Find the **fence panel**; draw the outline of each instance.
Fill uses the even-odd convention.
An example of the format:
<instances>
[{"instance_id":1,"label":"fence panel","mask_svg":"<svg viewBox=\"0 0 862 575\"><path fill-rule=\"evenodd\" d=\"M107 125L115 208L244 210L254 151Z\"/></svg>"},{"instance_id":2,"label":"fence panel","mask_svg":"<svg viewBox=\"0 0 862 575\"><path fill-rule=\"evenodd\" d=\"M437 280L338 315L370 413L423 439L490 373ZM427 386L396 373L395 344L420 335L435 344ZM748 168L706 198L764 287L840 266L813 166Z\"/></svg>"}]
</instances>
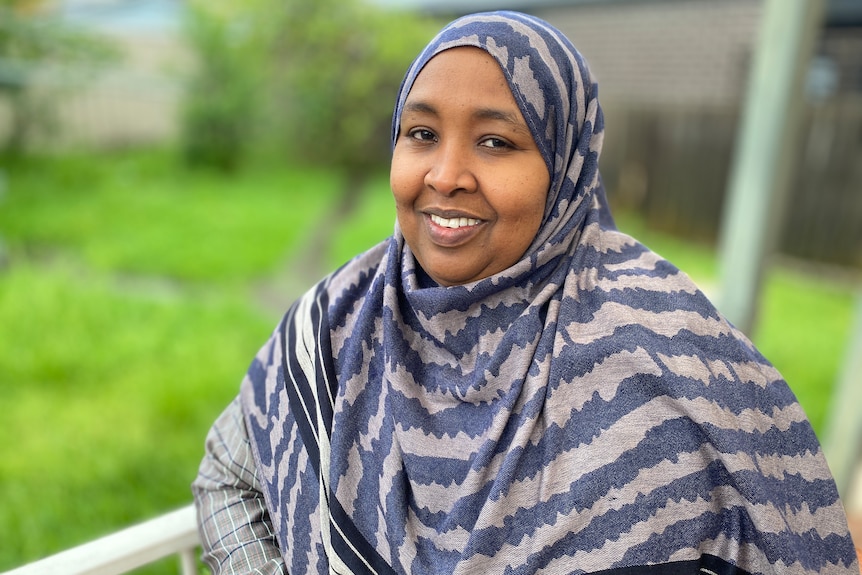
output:
<instances>
[{"instance_id":1,"label":"fence panel","mask_svg":"<svg viewBox=\"0 0 862 575\"><path fill-rule=\"evenodd\" d=\"M601 165L612 202L642 211L651 227L699 241L713 242L717 240L739 115L737 110L724 108L692 109L641 108L637 109L615 109L609 121L609 158ZM799 151L793 172L778 250L784 255L862 269L862 99L844 99L830 104L809 107ZM624 138L624 142L614 142L613 138Z\"/></svg>"}]
</instances>

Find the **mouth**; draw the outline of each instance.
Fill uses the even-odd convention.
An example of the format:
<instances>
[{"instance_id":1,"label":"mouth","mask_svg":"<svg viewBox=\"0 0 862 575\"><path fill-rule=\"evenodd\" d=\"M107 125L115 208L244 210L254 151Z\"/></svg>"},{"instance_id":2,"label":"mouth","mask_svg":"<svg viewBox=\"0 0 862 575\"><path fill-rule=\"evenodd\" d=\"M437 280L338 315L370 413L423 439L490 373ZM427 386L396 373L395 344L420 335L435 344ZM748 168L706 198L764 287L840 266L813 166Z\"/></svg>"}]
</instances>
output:
<instances>
[{"instance_id":1,"label":"mouth","mask_svg":"<svg viewBox=\"0 0 862 575\"><path fill-rule=\"evenodd\" d=\"M444 215L437 213L425 213L427 232L432 242L440 247L451 248L463 245L478 235L486 222L483 220L452 213Z\"/></svg>"},{"instance_id":2,"label":"mouth","mask_svg":"<svg viewBox=\"0 0 862 575\"><path fill-rule=\"evenodd\" d=\"M442 227L452 229L456 229L474 226L478 225L482 221L477 219L465 217L458 217L448 218L434 214L430 214L430 220L435 224Z\"/></svg>"}]
</instances>

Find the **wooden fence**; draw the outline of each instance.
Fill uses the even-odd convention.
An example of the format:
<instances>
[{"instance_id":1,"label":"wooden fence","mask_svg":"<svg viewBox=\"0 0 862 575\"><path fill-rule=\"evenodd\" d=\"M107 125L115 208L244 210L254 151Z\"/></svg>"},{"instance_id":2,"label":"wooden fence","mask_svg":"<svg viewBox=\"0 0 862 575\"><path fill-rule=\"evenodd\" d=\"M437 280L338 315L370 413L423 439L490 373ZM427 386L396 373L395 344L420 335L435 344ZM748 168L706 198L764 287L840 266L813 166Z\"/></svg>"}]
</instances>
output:
<instances>
[{"instance_id":1,"label":"wooden fence","mask_svg":"<svg viewBox=\"0 0 862 575\"><path fill-rule=\"evenodd\" d=\"M717 239L739 116L737 109L610 108L606 111L607 125L602 171L612 203L635 209L643 213L651 227L700 241L713 242ZM784 255L862 270L862 98L844 98L836 101L807 107L802 139L792 170L791 186L788 192L778 249Z\"/></svg>"}]
</instances>

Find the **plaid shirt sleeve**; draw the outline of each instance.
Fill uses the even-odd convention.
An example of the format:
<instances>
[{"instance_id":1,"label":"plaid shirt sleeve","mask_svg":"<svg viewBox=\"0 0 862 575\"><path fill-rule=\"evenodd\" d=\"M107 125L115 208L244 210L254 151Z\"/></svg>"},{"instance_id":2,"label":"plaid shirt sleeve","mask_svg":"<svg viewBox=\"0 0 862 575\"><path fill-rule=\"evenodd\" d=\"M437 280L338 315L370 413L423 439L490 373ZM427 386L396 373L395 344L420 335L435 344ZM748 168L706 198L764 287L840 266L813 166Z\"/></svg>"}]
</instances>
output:
<instances>
[{"instance_id":1,"label":"plaid shirt sleeve","mask_svg":"<svg viewBox=\"0 0 862 575\"><path fill-rule=\"evenodd\" d=\"M226 409L216 421L207 436L205 454L197 476L192 484L203 551L202 558L214 575L266 575L287 574L261 489L240 404L238 397Z\"/></svg>"}]
</instances>

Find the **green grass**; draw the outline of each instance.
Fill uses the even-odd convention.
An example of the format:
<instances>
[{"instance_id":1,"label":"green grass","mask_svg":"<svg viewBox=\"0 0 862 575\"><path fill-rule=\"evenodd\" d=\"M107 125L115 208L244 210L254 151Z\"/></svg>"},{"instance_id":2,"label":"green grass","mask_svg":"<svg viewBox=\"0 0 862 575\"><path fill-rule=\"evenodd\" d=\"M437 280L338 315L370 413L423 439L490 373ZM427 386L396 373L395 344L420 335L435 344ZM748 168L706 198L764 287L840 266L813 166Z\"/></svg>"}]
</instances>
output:
<instances>
[{"instance_id":1,"label":"green grass","mask_svg":"<svg viewBox=\"0 0 862 575\"><path fill-rule=\"evenodd\" d=\"M4 409L0 435L0 571L69 547L190 502L189 483L196 473L207 428L237 391L246 367L281 315L261 306L248 287L278 269L298 239L318 223L338 189L338 179L322 173L279 170L224 176L176 169L164 154L98 158L57 158L15 165L7 173L7 191L0 206L0 235L8 246L9 267L0 274L0 388ZM141 572L175 573L175 561L168 561Z\"/></svg>"},{"instance_id":2,"label":"green grass","mask_svg":"<svg viewBox=\"0 0 862 575\"><path fill-rule=\"evenodd\" d=\"M281 312L264 306L258 291L260 283L286 272L285 263L311 231L331 224L324 219L341 183L335 175L309 170L270 169L225 176L182 169L164 152L104 156L44 159L6 167L7 194L0 201L0 236L8 246L9 265L0 275L0 396L4 407L0 432L0 571L42 557L188 503L206 430L236 392L246 367L277 321ZM784 268L769 274L757 344L786 376L818 430L823 424L833 383L838 372L849 327L852 293L841 285ZM331 226L327 266L333 268L392 233L395 214L384 175L372 181L351 221ZM651 232L636 218L622 215L619 224L706 285L714 281L716 266L711 248ZM141 571L154 574L177 572L172 559Z\"/></svg>"},{"instance_id":3,"label":"green grass","mask_svg":"<svg viewBox=\"0 0 862 575\"><path fill-rule=\"evenodd\" d=\"M852 290L845 284L837 283L829 278L807 274L793 268L779 267L770 273L764 288L760 319L753 339L758 348L780 371L796 394L819 435L824 431L832 397L832 390L840 374L849 342L854 301Z\"/></svg>"},{"instance_id":4,"label":"green grass","mask_svg":"<svg viewBox=\"0 0 862 575\"><path fill-rule=\"evenodd\" d=\"M276 271L287 249L310 231L336 197L340 180L323 172L287 170L252 171L234 176L187 171L174 166L168 156L154 154L103 158L100 164L86 158L64 158L17 165L8 178L9 200L0 212L0 229L13 250L23 246L33 254L60 249L72 251L88 265L100 270L168 276L184 280L229 282L244 281Z\"/></svg>"},{"instance_id":5,"label":"green grass","mask_svg":"<svg viewBox=\"0 0 862 575\"><path fill-rule=\"evenodd\" d=\"M194 477L206 429L235 393L246 366L273 326L275 321L238 295L176 290L133 290L100 273L56 263L46 266L15 265L0 278L0 377L5 407L0 435L5 454L0 460L0 570L85 541L190 501L189 481Z\"/></svg>"},{"instance_id":6,"label":"green grass","mask_svg":"<svg viewBox=\"0 0 862 575\"><path fill-rule=\"evenodd\" d=\"M382 241L393 233L395 218L395 208L389 188L388 177L380 177L371 181L354 212L348 225L340 226L332 232L332 236L328 259L331 269L337 267L362 251Z\"/></svg>"}]
</instances>

